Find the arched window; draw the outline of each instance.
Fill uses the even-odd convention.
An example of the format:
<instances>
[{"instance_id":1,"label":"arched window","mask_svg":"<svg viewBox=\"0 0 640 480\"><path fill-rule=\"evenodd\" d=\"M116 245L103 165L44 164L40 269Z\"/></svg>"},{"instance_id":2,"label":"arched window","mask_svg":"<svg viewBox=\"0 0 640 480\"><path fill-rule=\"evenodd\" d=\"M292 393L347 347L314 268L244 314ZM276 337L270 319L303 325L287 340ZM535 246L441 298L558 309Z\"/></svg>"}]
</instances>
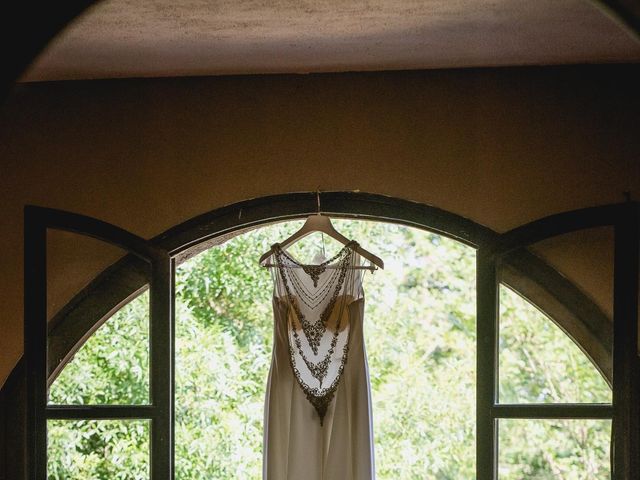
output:
<instances>
[{"instance_id":1,"label":"arched window","mask_svg":"<svg viewBox=\"0 0 640 480\"><path fill-rule=\"evenodd\" d=\"M379 478L556 478L604 478L610 474L611 429L616 397L599 371L607 368L593 363L554 321L513 290L514 278L504 267L523 238L503 236L491 241L491 248L476 249L436 233L397 224L338 219L338 228L354 238L372 239L371 249L382 253L390 267L366 280L367 312L365 316L374 408L376 463ZM256 267L256 254L297 226L292 221L236 236L216 247L205 243L186 254L173 255L181 263L175 267L175 357L175 384L171 420L176 478L252 478L259 477L263 394L270 354L271 324L269 276ZM154 280L151 284L151 297L145 292L119 309L90 337L63 369L48 366L58 374L48 393L48 471L51 478L92 475L97 478L149 478L154 470L154 428L158 421L153 402L153 344L149 355L148 338L153 336ZM490 398L490 413L483 412Z\"/></svg>"}]
</instances>

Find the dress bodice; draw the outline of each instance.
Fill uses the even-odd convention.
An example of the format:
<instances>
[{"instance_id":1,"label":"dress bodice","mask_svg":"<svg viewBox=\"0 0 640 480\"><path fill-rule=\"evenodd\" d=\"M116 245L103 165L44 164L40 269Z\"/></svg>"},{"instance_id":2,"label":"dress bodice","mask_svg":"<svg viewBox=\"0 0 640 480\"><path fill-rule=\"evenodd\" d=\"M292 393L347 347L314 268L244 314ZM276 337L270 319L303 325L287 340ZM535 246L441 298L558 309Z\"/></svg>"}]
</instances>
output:
<instances>
[{"instance_id":1,"label":"dress bodice","mask_svg":"<svg viewBox=\"0 0 640 480\"><path fill-rule=\"evenodd\" d=\"M322 423L327 407L334 395L347 362L352 328L352 318L350 305L362 296L361 270L354 268L360 266L360 258L355 249L357 242L350 242L333 257L320 265L304 265L289 255L276 244L274 248L274 307L277 313L277 324L285 328L291 368L306 397L316 410Z\"/></svg>"}]
</instances>

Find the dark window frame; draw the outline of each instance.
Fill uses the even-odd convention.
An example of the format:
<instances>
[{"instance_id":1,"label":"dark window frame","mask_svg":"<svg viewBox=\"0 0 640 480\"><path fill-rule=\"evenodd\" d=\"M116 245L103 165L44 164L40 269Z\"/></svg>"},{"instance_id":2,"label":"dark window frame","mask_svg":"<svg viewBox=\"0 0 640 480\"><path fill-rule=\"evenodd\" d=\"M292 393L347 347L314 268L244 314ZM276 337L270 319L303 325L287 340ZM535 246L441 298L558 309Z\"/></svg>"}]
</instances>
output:
<instances>
[{"instance_id":1,"label":"dark window frame","mask_svg":"<svg viewBox=\"0 0 640 480\"><path fill-rule=\"evenodd\" d=\"M477 443L477 480L493 480L498 478L498 419L505 418L536 419L587 418L612 420L612 479L617 480L629 480L640 477L640 423L639 418L640 382L634 372L638 372L638 318L639 256L640 245L638 204L634 202L588 208L552 215L516 228L498 236L494 241L480 247L477 256L477 311L478 333L477 437L486 440ZM501 263L507 260L511 254L540 241L576 231L600 227L614 227L614 290L612 404L522 404L512 405L499 403L498 378L499 290ZM494 368L482 368L490 364Z\"/></svg>"},{"instance_id":2,"label":"dark window frame","mask_svg":"<svg viewBox=\"0 0 640 480\"><path fill-rule=\"evenodd\" d=\"M638 367L637 345L638 289L638 205L634 202L585 209L551 216L499 235L468 220L433 207L383 196L356 192L322 192L322 212L336 216L392 222L434 231L477 248L478 354L477 419L477 464L477 480L497 479L497 418L611 418L613 422L613 479L639 479L640 444L638 418L640 411L639 379L632 378ZM150 241L146 241L114 226L87 217L39 207L26 207L25 213L25 364L27 373L27 466L30 480L46 478L46 419L51 418L147 418L152 421L151 448L152 478L173 479L173 275L176 263L216 243L221 238L271 222L302 217L316 211L316 192L307 192L261 198L226 207L193 219ZM613 388L613 405L568 404L532 405L504 405L497 402L497 338L498 304L499 266L531 243L565 233L599 226L611 226L615 229L613 359L613 372L609 378ZM75 324L75 336L52 336L67 339L66 348L57 349L48 369L46 355L47 337L69 323L59 319L71 318L80 301L78 296L54 319L49 332L46 321L46 228L66 230L89 235L125 248L137 257L128 256L109 269L111 274L126 265L152 264L151 297L151 406L46 406L46 388L69 357L100 324L94 317L92 325ZM134 275L135 281L119 292L121 305L145 288ZM99 291L104 285L104 275L87 288ZM108 305L100 321L105 320L116 305ZM606 375L607 367L597 364Z\"/></svg>"},{"instance_id":3,"label":"dark window frame","mask_svg":"<svg viewBox=\"0 0 640 480\"><path fill-rule=\"evenodd\" d=\"M168 252L122 229L93 218L53 209L27 206L24 213L25 231L25 281L24 355L26 378L26 477L30 480L47 479L47 421L55 419L143 419L151 421L150 460L152 478L171 478L173 469L173 380L174 376L173 329L173 284L174 262ZM99 405L82 406L74 405L47 405L48 374L47 273L47 230L60 230L89 236L124 249L145 262L150 268L150 404L121 406Z\"/></svg>"}]
</instances>

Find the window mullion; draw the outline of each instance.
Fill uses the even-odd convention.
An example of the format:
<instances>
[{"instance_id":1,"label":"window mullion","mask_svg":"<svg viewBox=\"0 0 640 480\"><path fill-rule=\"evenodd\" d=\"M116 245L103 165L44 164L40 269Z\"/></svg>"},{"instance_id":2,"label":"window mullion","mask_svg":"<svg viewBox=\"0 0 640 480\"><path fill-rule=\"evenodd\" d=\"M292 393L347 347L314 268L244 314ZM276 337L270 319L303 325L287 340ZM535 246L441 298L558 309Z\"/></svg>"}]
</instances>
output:
<instances>
[{"instance_id":1,"label":"window mullion","mask_svg":"<svg viewBox=\"0 0 640 480\"><path fill-rule=\"evenodd\" d=\"M609 419L613 417L613 405L609 404L499 404L492 407L492 417L502 419L590 419Z\"/></svg>"},{"instance_id":2,"label":"window mullion","mask_svg":"<svg viewBox=\"0 0 640 480\"><path fill-rule=\"evenodd\" d=\"M640 364L638 356L638 298L639 276L639 248L640 238L637 203L629 203L620 216L615 228L614 281L613 362L613 401L615 409L613 423L613 442L614 446L613 467L615 480L634 480L640 477L640 386L638 371Z\"/></svg>"},{"instance_id":3,"label":"window mullion","mask_svg":"<svg viewBox=\"0 0 640 480\"><path fill-rule=\"evenodd\" d=\"M47 312L46 227L38 210L26 206L24 220L25 237L24 254L24 313L24 344L27 393L27 436L26 463L28 480L40 480L46 478L47 453L46 449L47 441L46 409L47 395Z\"/></svg>"},{"instance_id":4,"label":"window mullion","mask_svg":"<svg viewBox=\"0 0 640 480\"><path fill-rule=\"evenodd\" d=\"M150 309L151 313L150 328L150 380L152 404L155 410L151 431L151 479L156 480L171 480L174 474L173 469L173 418L174 408L173 404L174 394L174 320L173 312L174 298L174 275L175 267L174 262L167 253L154 260L153 265L150 294Z\"/></svg>"},{"instance_id":5,"label":"window mullion","mask_svg":"<svg viewBox=\"0 0 640 480\"><path fill-rule=\"evenodd\" d=\"M63 420L88 419L100 420L119 419L155 419L159 414L158 408L148 405L56 405L46 407L46 415L47 419Z\"/></svg>"},{"instance_id":6,"label":"window mullion","mask_svg":"<svg viewBox=\"0 0 640 480\"><path fill-rule=\"evenodd\" d=\"M476 286L477 292L477 353L476 430L476 464L477 480L495 480L497 476L497 424L493 413L493 408L497 402L497 333L498 311L498 290L496 257L480 248L477 254Z\"/></svg>"}]
</instances>

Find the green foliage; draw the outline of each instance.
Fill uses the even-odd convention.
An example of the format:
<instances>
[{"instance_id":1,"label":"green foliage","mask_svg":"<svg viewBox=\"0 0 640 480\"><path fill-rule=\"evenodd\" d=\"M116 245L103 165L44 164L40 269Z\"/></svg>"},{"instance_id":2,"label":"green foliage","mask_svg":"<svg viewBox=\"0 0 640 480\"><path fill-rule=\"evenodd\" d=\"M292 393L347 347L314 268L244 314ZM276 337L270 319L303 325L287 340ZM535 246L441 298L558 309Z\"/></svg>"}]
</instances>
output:
<instances>
[{"instance_id":1,"label":"green foliage","mask_svg":"<svg viewBox=\"0 0 640 480\"><path fill-rule=\"evenodd\" d=\"M611 403L611 390L601 375L596 373L590 361L571 339L541 312L528 302L511 290L503 286L500 291L501 306L500 319L500 402L506 403Z\"/></svg>"},{"instance_id":2,"label":"green foliage","mask_svg":"<svg viewBox=\"0 0 640 480\"><path fill-rule=\"evenodd\" d=\"M122 308L98 329L75 355L60 374L49 390L49 404L144 404L149 402L148 341L149 295L145 292Z\"/></svg>"},{"instance_id":3,"label":"green foliage","mask_svg":"<svg viewBox=\"0 0 640 480\"><path fill-rule=\"evenodd\" d=\"M611 403L611 390L581 350L559 328L532 305L509 289L502 286L500 293L501 304L499 357L500 387L500 402L505 403ZM600 480L610 477L609 450L611 431L611 421L575 420L552 421L534 420L501 420L500 425L500 479L511 480L529 479Z\"/></svg>"},{"instance_id":4,"label":"green foliage","mask_svg":"<svg viewBox=\"0 0 640 480\"><path fill-rule=\"evenodd\" d=\"M602 480L610 478L609 456L610 452L611 420L500 420L499 435L500 458L499 463L500 480L519 480L523 479L540 480Z\"/></svg>"},{"instance_id":5,"label":"green foliage","mask_svg":"<svg viewBox=\"0 0 640 480\"><path fill-rule=\"evenodd\" d=\"M365 335L372 389L376 466L378 479L471 479L475 477L475 251L438 235L397 225L362 221L334 220L335 227L384 259L386 269L365 276ZM289 222L254 230L190 259L178 268L176 283L176 479L260 479L261 475L263 403L271 355L273 319L271 308L272 283L269 272L257 266L257 259L270 245L298 229L301 222ZM502 295L503 325L501 344L506 363L501 382L503 399L550 401L609 401L608 387L586 358L556 326L520 298L509 293ZM146 366L147 309L135 305L135 301L104 325L76 356L52 388L51 398L60 403L113 403L124 400L140 403L147 400L145 377L138 373L128 377L127 370ZM577 420L552 423L539 421L535 429L521 423L501 427L501 480L561 478L553 472L577 472L575 479L605 478L608 466L602 454L610 437L607 423ZM65 450L50 447L50 478L101 478L93 452L104 450L105 445L88 446L71 438ZM290 252L300 259L310 261L324 244L328 258L342 246L316 233L293 246ZM64 431L51 427L49 437L75 434L105 436L105 430L88 424ZM141 461L147 451L146 435L128 437L132 457ZM114 344L120 349L129 341L125 364L114 360ZM125 434L101 440L114 446ZM538 362L522 361L531 354ZM549 371L548 356L555 362Z\"/></svg>"},{"instance_id":6,"label":"green foliage","mask_svg":"<svg viewBox=\"0 0 640 480\"><path fill-rule=\"evenodd\" d=\"M149 428L148 421L126 420L122 421L100 420L82 421L48 421L48 480L66 480L70 479L95 480L144 480L149 478Z\"/></svg>"}]
</instances>

